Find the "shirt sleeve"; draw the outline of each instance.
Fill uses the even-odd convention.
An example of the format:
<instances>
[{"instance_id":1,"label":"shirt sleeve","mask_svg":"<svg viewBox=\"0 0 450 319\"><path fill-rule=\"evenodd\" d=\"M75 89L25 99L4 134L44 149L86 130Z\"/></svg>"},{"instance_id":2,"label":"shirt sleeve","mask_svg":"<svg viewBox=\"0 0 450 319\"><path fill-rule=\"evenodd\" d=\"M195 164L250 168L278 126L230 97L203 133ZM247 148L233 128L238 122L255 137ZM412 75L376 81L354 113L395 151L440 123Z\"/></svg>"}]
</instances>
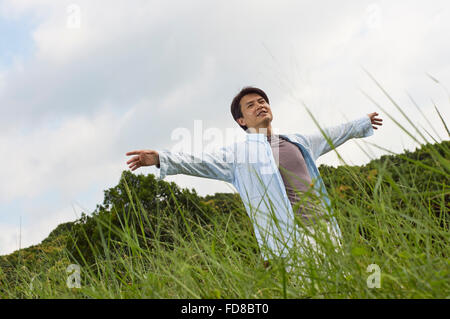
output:
<instances>
[{"instance_id":1,"label":"shirt sleeve","mask_svg":"<svg viewBox=\"0 0 450 319\"><path fill-rule=\"evenodd\" d=\"M323 129L323 133L319 132L315 134L305 136L311 150L314 160L333 149L341 145L348 140L352 138L358 138L367 137L373 135L374 133L370 117L366 115L366 116L360 118L343 124Z\"/></svg>"},{"instance_id":2,"label":"shirt sleeve","mask_svg":"<svg viewBox=\"0 0 450 319\"><path fill-rule=\"evenodd\" d=\"M196 155L179 152L173 152L165 150L158 151L159 155L160 167L159 173L160 173L159 179L163 179L168 175L184 174L194 176L220 180L231 183L234 181L234 158L230 148L222 148L212 152L204 152Z\"/></svg>"}]
</instances>

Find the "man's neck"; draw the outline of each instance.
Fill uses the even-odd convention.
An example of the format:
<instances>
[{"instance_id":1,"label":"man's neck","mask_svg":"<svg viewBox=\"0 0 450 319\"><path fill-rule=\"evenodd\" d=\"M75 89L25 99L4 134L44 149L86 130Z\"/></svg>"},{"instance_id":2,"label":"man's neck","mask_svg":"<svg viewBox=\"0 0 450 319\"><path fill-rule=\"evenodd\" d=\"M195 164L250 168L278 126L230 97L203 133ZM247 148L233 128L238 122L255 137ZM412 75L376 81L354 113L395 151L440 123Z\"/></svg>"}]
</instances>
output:
<instances>
[{"instance_id":1,"label":"man's neck","mask_svg":"<svg viewBox=\"0 0 450 319\"><path fill-rule=\"evenodd\" d=\"M272 134L272 127L270 126L266 127L256 128L251 128L249 129L250 133L256 133L263 134L267 136L271 136Z\"/></svg>"}]
</instances>

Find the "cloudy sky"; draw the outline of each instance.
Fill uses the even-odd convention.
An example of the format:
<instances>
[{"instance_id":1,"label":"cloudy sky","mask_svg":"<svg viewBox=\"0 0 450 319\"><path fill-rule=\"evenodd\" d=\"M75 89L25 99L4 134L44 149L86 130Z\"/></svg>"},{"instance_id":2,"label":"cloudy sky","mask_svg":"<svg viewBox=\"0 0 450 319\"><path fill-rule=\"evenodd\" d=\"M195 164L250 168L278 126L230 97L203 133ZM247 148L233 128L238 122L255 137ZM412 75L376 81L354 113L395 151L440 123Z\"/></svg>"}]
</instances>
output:
<instances>
[{"instance_id":1,"label":"cloudy sky","mask_svg":"<svg viewBox=\"0 0 450 319\"><path fill-rule=\"evenodd\" d=\"M369 138L349 141L337 149L346 162L353 165L361 165L385 153L370 143L398 152L407 149L414 150L417 145L388 118L387 112L410 130L411 127L362 69L367 69L399 103L415 124L426 129L439 140L446 138L444 129L435 112L432 100L436 103L445 119L450 119L449 96L444 87L450 87L450 6L447 0L419 1L300 1L243 1L166 1L130 0L126 1L0 0L0 255L41 242L59 223L76 220L83 211L89 214L103 199L103 191L117 184L122 171L127 169L125 153L135 149L170 149L175 143L172 134L177 127L194 132L194 121L202 120L202 128L235 129L238 134L244 134L232 119L229 108L233 96L244 86L251 85L263 88L269 96L274 116L273 127L280 132L313 133L317 128L300 102L304 102L323 126L335 125L377 111L384 120L384 126ZM222 191L234 191L228 183L177 175L166 179L185 187L194 188L202 195ZM340 165L336 153L330 152L318 160L317 164ZM426 121L408 97L408 92L431 123ZM155 168L141 168L134 173L159 173ZM361 89L379 103L384 112L362 94ZM440 85L430 79L427 73L440 81ZM358 147L363 147L371 157Z\"/></svg>"}]
</instances>

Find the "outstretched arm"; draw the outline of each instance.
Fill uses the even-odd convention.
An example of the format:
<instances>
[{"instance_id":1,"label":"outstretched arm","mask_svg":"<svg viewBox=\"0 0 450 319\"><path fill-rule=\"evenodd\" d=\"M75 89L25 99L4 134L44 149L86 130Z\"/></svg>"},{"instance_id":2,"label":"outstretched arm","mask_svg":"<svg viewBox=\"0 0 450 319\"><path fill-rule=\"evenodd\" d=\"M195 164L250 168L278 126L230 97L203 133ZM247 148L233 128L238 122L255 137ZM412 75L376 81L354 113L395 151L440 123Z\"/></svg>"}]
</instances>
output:
<instances>
[{"instance_id":1,"label":"outstretched arm","mask_svg":"<svg viewBox=\"0 0 450 319\"><path fill-rule=\"evenodd\" d=\"M378 125L382 126L382 119L376 117L379 113L373 112L359 119L335 126L323 129L323 133L319 132L315 134L305 136L309 144L314 160L333 149L341 145L348 140L352 138L359 138L371 136L374 132L373 129L377 129Z\"/></svg>"},{"instance_id":2,"label":"outstretched arm","mask_svg":"<svg viewBox=\"0 0 450 319\"><path fill-rule=\"evenodd\" d=\"M126 162L132 171L140 167L156 165L157 168L160 168L160 175L159 179L163 179L167 175L183 174L207 178L220 180L232 183L234 179L234 163L232 154L228 148L223 148L211 153L204 152L199 155L193 155L180 152L171 152L166 150L162 151L150 150L146 150L132 151L125 154L128 155L136 155Z\"/></svg>"}]
</instances>

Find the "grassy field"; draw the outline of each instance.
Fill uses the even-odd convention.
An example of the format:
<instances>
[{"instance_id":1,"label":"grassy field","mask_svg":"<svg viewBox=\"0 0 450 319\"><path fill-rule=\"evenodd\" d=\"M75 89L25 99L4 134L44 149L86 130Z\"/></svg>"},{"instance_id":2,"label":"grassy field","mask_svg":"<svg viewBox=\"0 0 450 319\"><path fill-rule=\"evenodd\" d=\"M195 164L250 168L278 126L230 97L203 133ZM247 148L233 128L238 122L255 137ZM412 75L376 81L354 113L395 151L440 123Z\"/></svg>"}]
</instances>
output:
<instances>
[{"instance_id":1,"label":"grassy field","mask_svg":"<svg viewBox=\"0 0 450 319\"><path fill-rule=\"evenodd\" d=\"M162 199L152 207L126 177L122 179L125 199L122 205L115 205L95 218L81 220L63 227L40 245L1 258L0 279L0 298L449 298L450 287L449 230L449 205L450 143L446 141L428 141L432 134L417 143L420 148L416 152L385 156L362 167L341 166L337 168L322 166L320 170L328 190L334 212L343 234L342 247L338 250L323 232L316 230L317 249L305 243L299 243L301 249L292 251L292 258L298 263L287 272L282 260L275 260L269 269L263 266L251 224L241 203L231 195L218 204L217 197L203 198L201 202L182 198L185 194L166 190ZM76 287L77 271L68 274L68 266L75 263L79 265L79 288ZM77 230L78 241L71 238ZM82 227L89 222L94 228ZM379 271L380 281L375 280Z\"/></svg>"}]
</instances>

